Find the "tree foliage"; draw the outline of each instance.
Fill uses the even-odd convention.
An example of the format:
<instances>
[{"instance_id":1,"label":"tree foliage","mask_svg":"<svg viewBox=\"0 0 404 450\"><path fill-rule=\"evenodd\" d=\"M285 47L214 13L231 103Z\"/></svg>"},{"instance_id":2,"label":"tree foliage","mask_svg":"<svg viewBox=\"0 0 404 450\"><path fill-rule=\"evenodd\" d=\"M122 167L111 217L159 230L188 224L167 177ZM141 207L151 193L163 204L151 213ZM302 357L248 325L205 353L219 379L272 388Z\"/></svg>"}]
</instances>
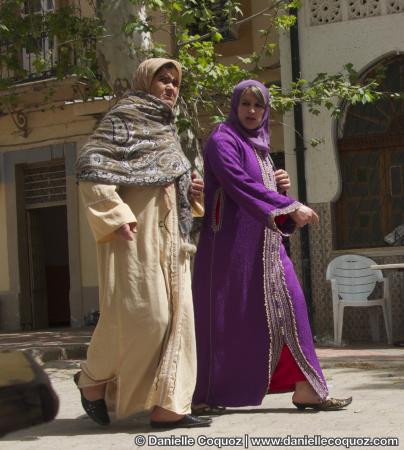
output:
<instances>
[{"instance_id":1,"label":"tree foliage","mask_svg":"<svg viewBox=\"0 0 404 450\"><path fill-rule=\"evenodd\" d=\"M299 0L270 0L265 8L252 16L244 16L240 2L236 0L221 2L217 0L126 0L145 13L135 15L122 25L122 32L130 36L134 33L142 33L151 37L152 45L147 48L133 45L130 51L140 59L152 56L166 56L178 59L183 65L184 75L181 93L178 123L180 130L192 130L197 133L201 129L200 116L208 114L215 123L223 119L228 99L235 84L243 79L260 76L265 68L263 63L273 52L277 45L269 39L272 31L288 30L296 21L295 11L299 6ZM34 11L24 11L24 4L33 3L20 0L2 0L0 4L0 89L7 89L14 81L29 76L20 63L23 49L35 55L34 66L36 74L46 71L52 61L53 74L59 79L74 74L87 81L89 88L87 95L101 95L109 90L97 75L97 63L96 44L101 45L107 34L101 14L92 2L93 14L89 17L84 17L79 9L66 2L54 12L38 14ZM299 80L288 87L275 84L269 86L272 108L282 112L290 110L298 103L305 103L313 114L318 114L323 106L334 115L339 115L340 100L350 103L367 103L375 101L384 94L378 90L376 81L360 82L352 66L348 64L339 73L330 75L321 73L313 80ZM231 34L240 24L253 20L257 15L265 16L266 27L260 31L262 47L252 54L240 56L238 64L225 65L221 61L216 45ZM45 33L55 45L45 54L39 44ZM169 37L170 47L166 47L154 38L156 32L164 32ZM108 0L110 5L115 0Z\"/></svg>"},{"instance_id":2,"label":"tree foliage","mask_svg":"<svg viewBox=\"0 0 404 450\"><path fill-rule=\"evenodd\" d=\"M218 12L217 5L223 3L216 0L129 0L137 6L145 8L149 13L145 18L135 18L127 23L124 29L127 33L135 30L152 34L162 30L171 36L171 50L156 42L143 57L165 55L178 59L182 63L185 74L182 89L182 106L179 121L181 129L201 130L200 115L204 112L208 112L213 122L222 121L230 94L235 84L243 79L260 77L265 69L264 61L273 54L276 44L270 40L271 34L275 30L279 32L287 30L296 23L296 12L300 5L300 0L270 0L265 8L252 16L244 17L240 1L232 0L224 2L224 8ZM341 100L350 103L360 102L365 103L373 102L383 95L378 89L377 81L373 80L363 83L358 80L358 76L351 64L346 64L339 73L330 75L324 73L318 74L312 81L301 79L287 87L276 84L269 84L272 109L282 112L290 110L298 103L305 103L312 114L319 114L323 106L334 116L340 114ZM266 27L260 31L262 46L250 55L238 57L239 63L231 65L221 64L216 44L222 41L238 25L254 19L257 15L265 15Z\"/></svg>"},{"instance_id":3,"label":"tree foliage","mask_svg":"<svg viewBox=\"0 0 404 450\"><path fill-rule=\"evenodd\" d=\"M90 17L82 16L80 8L66 3L61 5L56 11L42 11L38 1L11 0L2 0L0 4L0 90L5 90L18 81L38 79L42 75L47 76L51 74L59 79L73 74L82 79L89 81L88 85L91 89L90 96L102 92L106 88L99 79L97 72L96 55L96 46L97 40L101 39L105 32L102 22L95 13ZM22 54L29 55L25 57L30 65L30 69L24 67Z\"/></svg>"},{"instance_id":4,"label":"tree foliage","mask_svg":"<svg viewBox=\"0 0 404 450\"><path fill-rule=\"evenodd\" d=\"M180 1L146 0L129 0L140 8L145 8L149 13L143 18L133 18L124 28L126 32L137 31L150 33L152 36L162 31L170 35L171 48L167 48L160 43L154 41L154 46L144 53L144 57L163 55L178 59L183 66L184 76L181 91L181 111L178 122L181 130L189 128L196 130L203 130L199 118L204 115L209 114L213 122L223 121L228 100L235 84L244 79L258 76L263 71L262 60L273 53L276 44L268 41L273 26L286 28L288 23L293 24L296 18L287 14L279 15L280 7L287 9L298 5L295 1L268 2L268 6L258 14L267 14L268 26L265 30L261 30L263 44L259 51L246 56L238 56L239 64L222 64L219 55L216 45L232 34L240 24L253 19L253 17L244 17L240 2L236 0L221 2L214 0L186 0Z\"/></svg>"}]
</instances>

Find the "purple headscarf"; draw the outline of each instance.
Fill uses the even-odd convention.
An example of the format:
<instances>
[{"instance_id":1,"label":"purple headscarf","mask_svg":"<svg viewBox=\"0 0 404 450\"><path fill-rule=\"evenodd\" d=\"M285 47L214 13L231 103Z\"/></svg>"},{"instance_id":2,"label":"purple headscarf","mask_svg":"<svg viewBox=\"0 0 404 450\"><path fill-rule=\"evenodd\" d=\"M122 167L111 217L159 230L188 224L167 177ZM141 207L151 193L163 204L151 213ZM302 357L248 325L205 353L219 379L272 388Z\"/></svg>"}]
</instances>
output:
<instances>
[{"instance_id":1,"label":"purple headscarf","mask_svg":"<svg viewBox=\"0 0 404 450\"><path fill-rule=\"evenodd\" d=\"M230 125L233 129L256 149L266 153L269 153L269 135L268 131L269 117L269 94L268 90L261 82L254 80L245 80L237 84L233 91L231 102L231 109L226 124ZM245 89L253 86L259 88L265 99L265 108L262 120L258 128L251 130L244 128L240 122L237 111L241 95Z\"/></svg>"}]
</instances>

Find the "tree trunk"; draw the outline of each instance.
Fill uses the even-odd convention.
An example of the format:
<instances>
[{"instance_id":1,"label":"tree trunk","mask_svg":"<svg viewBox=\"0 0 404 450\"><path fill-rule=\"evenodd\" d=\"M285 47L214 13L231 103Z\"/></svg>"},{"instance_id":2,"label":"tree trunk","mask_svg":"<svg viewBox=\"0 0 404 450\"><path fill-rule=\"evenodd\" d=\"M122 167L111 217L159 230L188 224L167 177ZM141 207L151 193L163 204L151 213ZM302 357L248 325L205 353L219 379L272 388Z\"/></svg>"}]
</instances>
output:
<instances>
[{"instance_id":1,"label":"tree trunk","mask_svg":"<svg viewBox=\"0 0 404 450\"><path fill-rule=\"evenodd\" d=\"M131 35L126 35L122 30L125 23L135 16L145 16L145 11L141 8L136 7L128 0L110 0L106 1L100 1L98 13L104 21L106 30L106 36L98 47L98 61L101 69L109 85L113 88L118 97L126 90L130 88L132 76L134 72L141 60L134 49L139 47L143 50L147 50L151 45L151 39L149 34L135 32Z\"/></svg>"}]
</instances>

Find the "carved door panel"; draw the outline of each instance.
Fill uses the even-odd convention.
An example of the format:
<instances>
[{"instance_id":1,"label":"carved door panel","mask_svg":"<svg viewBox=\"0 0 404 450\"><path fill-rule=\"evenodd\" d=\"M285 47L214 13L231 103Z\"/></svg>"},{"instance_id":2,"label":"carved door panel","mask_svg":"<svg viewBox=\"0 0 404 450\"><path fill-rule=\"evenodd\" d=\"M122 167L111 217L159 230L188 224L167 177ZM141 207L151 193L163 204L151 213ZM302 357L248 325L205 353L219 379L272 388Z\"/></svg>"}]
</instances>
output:
<instances>
[{"instance_id":1,"label":"carved door panel","mask_svg":"<svg viewBox=\"0 0 404 450\"><path fill-rule=\"evenodd\" d=\"M27 221L29 249L30 284L30 288L33 320L33 326L35 329L48 327L48 310L46 280L44 246L40 220L40 210L27 210Z\"/></svg>"},{"instance_id":2,"label":"carved door panel","mask_svg":"<svg viewBox=\"0 0 404 450\"><path fill-rule=\"evenodd\" d=\"M344 149L341 153L342 194L337 204L337 215L339 248L357 248L385 246L384 237L396 227L404 223L404 145L390 146L376 145L372 148L361 148L358 144L357 149Z\"/></svg>"},{"instance_id":3,"label":"carved door panel","mask_svg":"<svg viewBox=\"0 0 404 450\"><path fill-rule=\"evenodd\" d=\"M386 206L383 196L384 172L381 168L381 156L379 150L363 151L348 151L341 162L343 177L342 194L338 204L338 216L339 228L342 232L342 240L345 248L365 247L371 246L374 241L383 246L383 218L385 214L384 210Z\"/></svg>"},{"instance_id":4,"label":"carved door panel","mask_svg":"<svg viewBox=\"0 0 404 450\"><path fill-rule=\"evenodd\" d=\"M343 118L340 122L338 147L340 162L342 186L341 195L336 204L337 224L337 245L339 249L349 249L387 246L384 237L398 226L404 224L404 100L398 95L394 98L384 97L370 104L357 103L348 107ZM363 75L362 80L365 84L374 78L378 79L380 91L401 94L404 88L404 55L398 54L388 56Z\"/></svg>"},{"instance_id":5,"label":"carved door panel","mask_svg":"<svg viewBox=\"0 0 404 450\"><path fill-rule=\"evenodd\" d=\"M29 245L27 229L27 214L25 209L24 186L24 165L16 165L15 171L16 189L17 224L19 273L19 283L20 287L19 298L20 320L22 329L32 329L33 327L32 308L30 290L30 278L29 255Z\"/></svg>"}]
</instances>

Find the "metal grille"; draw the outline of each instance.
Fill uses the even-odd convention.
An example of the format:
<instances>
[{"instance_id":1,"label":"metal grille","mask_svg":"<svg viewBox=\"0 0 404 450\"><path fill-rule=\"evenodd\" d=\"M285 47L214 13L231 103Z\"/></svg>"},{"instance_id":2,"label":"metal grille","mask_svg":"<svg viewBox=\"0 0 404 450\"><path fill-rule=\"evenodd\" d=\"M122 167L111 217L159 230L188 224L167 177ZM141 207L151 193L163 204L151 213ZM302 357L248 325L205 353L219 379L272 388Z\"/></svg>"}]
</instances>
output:
<instances>
[{"instance_id":1,"label":"metal grille","mask_svg":"<svg viewBox=\"0 0 404 450\"><path fill-rule=\"evenodd\" d=\"M29 209L54 205L66 204L66 178L64 160L57 160L50 163L31 164L26 166L24 170L24 195L26 208Z\"/></svg>"}]
</instances>

